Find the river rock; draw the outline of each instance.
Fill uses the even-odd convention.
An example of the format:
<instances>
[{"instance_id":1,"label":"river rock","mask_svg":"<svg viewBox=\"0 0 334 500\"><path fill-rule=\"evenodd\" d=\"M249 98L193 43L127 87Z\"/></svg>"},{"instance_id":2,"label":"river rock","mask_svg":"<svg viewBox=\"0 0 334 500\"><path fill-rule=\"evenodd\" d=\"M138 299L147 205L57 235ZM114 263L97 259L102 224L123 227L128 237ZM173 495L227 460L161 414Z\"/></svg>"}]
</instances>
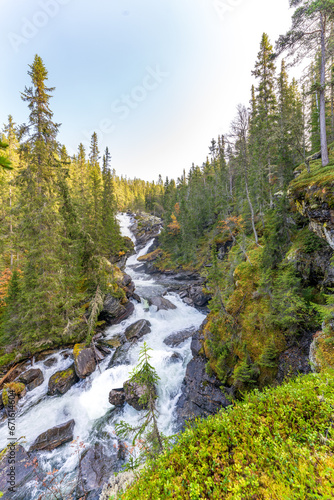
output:
<instances>
[{"instance_id":1,"label":"river rock","mask_svg":"<svg viewBox=\"0 0 334 500\"><path fill-rule=\"evenodd\" d=\"M120 388L116 389L112 389L109 394L109 402L111 405L118 406L122 406L125 402L125 395L124 388Z\"/></svg>"},{"instance_id":2,"label":"river rock","mask_svg":"<svg viewBox=\"0 0 334 500\"><path fill-rule=\"evenodd\" d=\"M78 377L82 379L87 377L96 370L96 364L94 352L93 348L84 346L86 344L75 344L73 351L74 363L75 371Z\"/></svg>"},{"instance_id":3,"label":"river rock","mask_svg":"<svg viewBox=\"0 0 334 500\"><path fill-rule=\"evenodd\" d=\"M18 380L26 385L26 387L28 391L32 390L40 385L44 382L44 377L42 371L39 369L31 369L26 372L25 372L21 375L20 376Z\"/></svg>"},{"instance_id":4,"label":"river rock","mask_svg":"<svg viewBox=\"0 0 334 500\"><path fill-rule=\"evenodd\" d=\"M166 298L157 296L157 297L150 298L149 301L148 299L150 305L153 305L157 307L157 311L164 310L172 310L176 309L176 306Z\"/></svg>"},{"instance_id":5,"label":"river rock","mask_svg":"<svg viewBox=\"0 0 334 500\"><path fill-rule=\"evenodd\" d=\"M48 385L48 395L61 395L67 392L74 384L78 382L79 379L76 373L74 368L74 364L67 369L57 372L50 377Z\"/></svg>"},{"instance_id":6,"label":"river rock","mask_svg":"<svg viewBox=\"0 0 334 500\"><path fill-rule=\"evenodd\" d=\"M166 358L167 365L168 364L173 364L184 361L183 360L183 358L181 354L176 352L174 352L170 357Z\"/></svg>"},{"instance_id":7,"label":"river rock","mask_svg":"<svg viewBox=\"0 0 334 500\"><path fill-rule=\"evenodd\" d=\"M117 470L118 454L118 449L110 450L101 444L97 444L82 453L79 464L78 486L77 487L76 498L80 498L83 497L92 500L96 498L98 500L100 494L102 490L102 486L107 482L112 472Z\"/></svg>"},{"instance_id":8,"label":"river rock","mask_svg":"<svg viewBox=\"0 0 334 500\"><path fill-rule=\"evenodd\" d=\"M129 350L132 345L132 342L125 342L125 343L118 347L114 353L108 365L108 368L111 368L115 366L119 366L124 364L126 365L130 364L128 353Z\"/></svg>"},{"instance_id":9,"label":"river rock","mask_svg":"<svg viewBox=\"0 0 334 500\"><path fill-rule=\"evenodd\" d=\"M126 381L123 385L124 390L125 394L125 400L127 403L138 411L142 410L147 408L147 405L140 403L139 400L145 393L147 390L147 386L144 384L140 384L136 382ZM155 391L155 387L153 390Z\"/></svg>"},{"instance_id":10,"label":"river rock","mask_svg":"<svg viewBox=\"0 0 334 500\"><path fill-rule=\"evenodd\" d=\"M125 335L128 341L132 341L140 339L142 337L147 334L151 332L151 327L150 329L151 324L150 322L144 319L142 319L137 321L128 327L127 327L125 331Z\"/></svg>"},{"instance_id":11,"label":"river rock","mask_svg":"<svg viewBox=\"0 0 334 500\"><path fill-rule=\"evenodd\" d=\"M124 305L121 304L120 301L108 294L104 302L103 308L99 316L99 321L105 321L109 325L119 324L122 321L128 318L132 314L134 310L134 306L132 302L128 302Z\"/></svg>"},{"instance_id":12,"label":"river rock","mask_svg":"<svg viewBox=\"0 0 334 500\"><path fill-rule=\"evenodd\" d=\"M178 346L189 338L195 333L195 329L193 328L188 328L188 329L178 332L172 334L167 337L164 341L165 344L171 347L176 347Z\"/></svg>"},{"instance_id":13,"label":"river rock","mask_svg":"<svg viewBox=\"0 0 334 500\"><path fill-rule=\"evenodd\" d=\"M73 440L73 433L75 422L73 419L65 423L54 427L39 435L34 442L30 447L29 451L38 451L45 450L50 451L64 444Z\"/></svg>"},{"instance_id":14,"label":"river rock","mask_svg":"<svg viewBox=\"0 0 334 500\"><path fill-rule=\"evenodd\" d=\"M13 492L9 491L10 484L7 482L10 479L11 465L8 460L15 459L15 490L23 484L33 479L36 479L36 468L32 461L31 457L29 455L21 445L17 444L15 446L9 447L7 452L0 456L0 491L3 493L2 500L5 500L13 498ZM19 498L24 498L23 496Z\"/></svg>"},{"instance_id":15,"label":"river rock","mask_svg":"<svg viewBox=\"0 0 334 500\"><path fill-rule=\"evenodd\" d=\"M57 365L57 359L56 357L52 357L47 359L43 363L45 367L49 368L55 365L56 363Z\"/></svg>"}]
</instances>

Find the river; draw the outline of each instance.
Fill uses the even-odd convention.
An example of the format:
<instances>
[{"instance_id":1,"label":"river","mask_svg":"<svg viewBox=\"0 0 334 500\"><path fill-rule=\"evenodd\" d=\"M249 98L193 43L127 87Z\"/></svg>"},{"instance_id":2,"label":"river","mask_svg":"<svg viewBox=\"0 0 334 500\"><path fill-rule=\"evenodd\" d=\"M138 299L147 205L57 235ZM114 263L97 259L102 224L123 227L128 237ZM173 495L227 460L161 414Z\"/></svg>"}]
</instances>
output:
<instances>
[{"instance_id":1,"label":"river","mask_svg":"<svg viewBox=\"0 0 334 500\"><path fill-rule=\"evenodd\" d=\"M69 355L71 350L64 350L49 356L56 357L56 364L49 368L45 366L45 360L33 363L33 368L40 368L44 376L44 383L28 393L18 404L16 419L16 437L23 437L22 443L27 451L38 435L54 426L62 424L72 419L75 421L74 436L87 449L97 442L106 441L110 447L117 442L113 433L115 424L122 419L130 424L137 424L140 413L126 403L122 410L113 411L108 399L110 389L121 387L137 363L140 349L144 340L152 350L150 362L156 370L160 379L158 386L159 429L167 436L175 432L175 409L188 362L191 358L190 339L175 348L168 347L163 341L171 334L191 328L197 329L203 321L205 315L181 301L177 294L169 293L165 296L176 306L175 310L157 311L155 306L148 306L147 298L165 293L168 284L157 281L142 271L137 259L146 253L151 243L150 241L145 248L128 259L125 271L131 276L136 286L136 292L142 299L141 303L134 302L135 308L133 314L119 325L112 326L105 331L106 338L110 339L114 336L124 331L126 327L140 319L147 319L151 324L151 332L140 341L132 346L128 354L128 364L107 368L114 350L100 364L101 373L97 368L92 375L76 384L65 395L51 397L47 395L49 377L56 372L67 368L74 362ZM81 451L77 444L69 443L49 452L38 453L39 464L44 471L58 469L57 478L65 478L62 488L69 490L76 480L78 462ZM42 498L52 498L36 481L32 481L10 497L14 500L36 500L43 494ZM129 228L132 219L127 214L119 214L119 220L123 235L135 239ZM8 432L7 421L0 424L0 450L7 445ZM177 362L170 363L170 358L175 353L179 354Z\"/></svg>"}]
</instances>

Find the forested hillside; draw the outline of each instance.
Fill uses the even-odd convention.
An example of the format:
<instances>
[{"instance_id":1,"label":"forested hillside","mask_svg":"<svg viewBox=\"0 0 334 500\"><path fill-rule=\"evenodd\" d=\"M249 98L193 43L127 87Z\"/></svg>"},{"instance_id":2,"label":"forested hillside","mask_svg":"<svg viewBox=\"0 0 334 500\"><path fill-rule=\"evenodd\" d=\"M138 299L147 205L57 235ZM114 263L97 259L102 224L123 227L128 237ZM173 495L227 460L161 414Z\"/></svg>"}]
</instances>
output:
<instances>
[{"instance_id":1,"label":"forested hillside","mask_svg":"<svg viewBox=\"0 0 334 500\"><path fill-rule=\"evenodd\" d=\"M71 159L67 153L66 148L57 141L57 135L60 125L54 122L51 107L51 98L55 89L47 86L48 72L41 58L37 54L28 72L31 79L31 87L25 88L21 96L28 106L29 118L27 124L17 125L10 115L3 130L1 146L0 197L0 363L4 364L21 359L45 348L90 338L96 327L98 308L93 305L101 304L106 293L111 293L121 298L123 293L118 284L113 264L132 248L132 244L121 237L116 217L117 210L144 208L145 198L148 209L157 209L153 201L162 190L161 182L157 184L117 177L111 166L111 155L107 147L101 158L96 134L92 134L90 151L86 151L81 143L78 148L78 153ZM94 309L96 318L91 317Z\"/></svg>"}]
</instances>

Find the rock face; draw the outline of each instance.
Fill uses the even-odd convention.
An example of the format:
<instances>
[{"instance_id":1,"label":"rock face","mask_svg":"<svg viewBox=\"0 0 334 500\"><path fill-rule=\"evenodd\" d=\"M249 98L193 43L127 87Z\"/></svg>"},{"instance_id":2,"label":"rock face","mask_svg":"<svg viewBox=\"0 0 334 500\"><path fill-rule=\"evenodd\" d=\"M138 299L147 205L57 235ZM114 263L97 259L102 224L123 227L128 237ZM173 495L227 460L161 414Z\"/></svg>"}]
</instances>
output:
<instances>
[{"instance_id":1,"label":"rock face","mask_svg":"<svg viewBox=\"0 0 334 500\"><path fill-rule=\"evenodd\" d=\"M79 379L76 373L73 365L67 369L62 371L57 372L50 377L48 385L48 395L61 395L67 392L74 384L78 382Z\"/></svg>"},{"instance_id":2,"label":"rock face","mask_svg":"<svg viewBox=\"0 0 334 500\"><path fill-rule=\"evenodd\" d=\"M194 335L195 331L195 329L194 328L190 328L180 332L174 333L168 336L164 341L165 344L171 347L176 347Z\"/></svg>"},{"instance_id":3,"label":"rock face","mask_svg":"<svg viewBox=\"0 0 334 500\"><path fill-rule=\"evenodd\" d=\"M154 297L150 299L149 300L149 304L157 307L157 311L164 310L172 310L176 309L176 306L171 302L167 299L163 297Z\"/></svg>"},{"instance_id":4,"label":"rock face","mask_svg":"<svg viewBox=\"0 0 334 500\"><path fill-rule=\"evenodd\" d=\"M86 498L91 499L96 498L97 500L102 490L102 486L107 482L112 472L117 470L118 452L116 449L112 454L100 443L85 451L83 453L80 459L79 468L78 486L77 487L76 498Z\"/></svg>"},{"instance_id":5,"label":"rock face","mask_svg":"<svg viewBox=\"0 0 334 500\"><path fill-rule=\"evenodd\" d=\"M44 382L44 377L42 371L39 369L31 369L26 372L25 372L21 375L20 376L18 380L26 385L26 387L28 391L32 390L40 385Z\"/></svg>"},{"instance_id":6,"label":"rock face","mask_svg":"<svg viewBox=\"0 0 334 500\"><path fill-rule=\"evenodd\" d=\"M99 316L99 321L105 321L109 325L119 324L122 321L128 318L132 314L134 310L134 306L132 302L128 302L124 305L121 304L120 301L108 294L104 303L103 308Z\"/></svg>"},{"instance_id":7,"label":"rock face","mask_svg":"<svg viewBox=\"0 0 334 500\"><path fill-rule=\"evenodd\" d=\"M151 324L150 322L144 319L140 320L139 320L128 327L126 328L125 333L125 337L126 337L128 341L132 341L137 340L141 338L145 335L151 332L151 327L150 329Z\"/></svg>"},{"instance_id":8,"label":"rock face","mask_svg":"<svg viewBox=\"0 0 334 500\"><path fill-rule=\"evenodd\" d=\"M87 347L83 344L76 344L73 349L74 365L75 371L78 377L82 379L85 378L95 371L96 367L96 363L93 348Z\"/></svg>"},{"instance_id":9,"label":"rock face","mask_svg":"<svg viewBox=\"0 0 334 500\"><path fill-rule=\"evenodd\" d=\"M176 410L178 418L179 429L184 428L185 422L190 419L197 417L205 417L217 413L220 408L229 406L231 403L220 389L221 383L215 376L211 377L206 373L205 368L207 361L204 355L200 355L201 347L202 334L199 330L193 337L192 346L192 350L194 357L187 365L186 374L182 384L181 395L178 401Z\"/></svg>"},{"instance_id":10,"label":"rock face","mask_svg":"<svg viewBox=\"0 0 334 500\"><path fill-rule=\"evenodd\" d=\"M277 381L281 384L285 379L302 374L307 374L311 372L311 368L309 360L310 347L313 339L313 334L308 332L290 346L280 355L277 376Z\"/></svg>"},{"instance_id":11,"label":"rock face","mask_svg":"<svg viewBox=\"0 0 334 500\"><path fill-rule=\"evenodd\" d=\"M123 385L125 396L125 400L127 403L138 411L145 409L147 406L139 402L139 399L144 395L147 390L147 386L134 382L126 381Z\"/></svg>"},{"instance_id":12,"label":"rock face","mask_svg":"<svg viewBox=\"0 0 334 500\"><path fill-rule=\"evenodd\" d=\"M10 474L14 471L11 468L12 464L9 463L10 460L15 460L15 478L14 480L15 490L23 484L28 481L36 478L35 471L35 467L29 455L21 445L15 445L17 446L10 447L6 453L0 457L0 491L4 493L1 499L5 500L13 498L13 492L9 490L11 484L7 482L11 480Z\"/></svg>"},{"instance_id":13,"label":"rock face","mask_svg":"<svg viewBox=\"0 0 334 500\"><path fill-rule=\"evenodd\" d=\"M136 246L137 250L143 249L151 239L156 238L159 234L160 230L162 226L162 222L160 218L147 214L141 214L140 216L136 215L136 219L130 227L131 230L136 237Z\"/></svg>"},{"instance_id":14,"label":"rock face","mask_svg":"<svg viewBox=\"0 0 334 500\"><path fill-rule=\"evenodd\" d=\"M109 394L109 402L111 405L118 406L122 406L125 402L125 393L123 388L118 388L120 389L112 389Z\"/></svg>"},{"instance_id":15,"label":"rock face","mask_svg":"<svg viewBox=\"0 0 334 500\"><path fill-rule=\"evenodd\" d=\"M71 420L65 423L54 427L43 433L39 435L31 446L29 451L36 451L45 450L50 451L68 442L73 440L73 431L75 424L75 420Z\"/></svg>"}]
</instances>

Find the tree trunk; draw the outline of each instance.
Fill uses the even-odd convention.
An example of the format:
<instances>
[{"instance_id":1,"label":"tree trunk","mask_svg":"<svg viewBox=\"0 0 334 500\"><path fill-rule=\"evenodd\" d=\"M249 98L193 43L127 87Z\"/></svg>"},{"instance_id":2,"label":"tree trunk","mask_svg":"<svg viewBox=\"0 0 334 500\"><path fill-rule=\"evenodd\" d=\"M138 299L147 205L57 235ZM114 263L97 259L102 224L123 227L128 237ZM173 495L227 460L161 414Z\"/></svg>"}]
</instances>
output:
<instances>
[{"instance_id":1,"label":"tree trunk","mask_svg":"<svg viewBox=\"0 0 334 500\"><path fill-rule=\"evenodd\" d=\"M321 63L320 86L320 137L321 145L322 165L323 167L327 166L329 162L328 153L327 143L326 126L326 118L325 95L325 82L326 84L325 73L326 55L325 38L326 20L322 12L320 14L321 38Z\"/></svg>"},{"instance_id":2,"label":"tree trunk","mask_svg":"<svg viewBox=\"0 0 334 500\"><path fill-rule=\"evenodd\" d=\"M255 238L256 245L258 246L258 236L257 231L255 225L255 219L253 206L251 201L248 186L247 176L245 173L245 182L246 194L247 198L251 213L251 218L252 226Z\"/></svg>"}]
</instances>

